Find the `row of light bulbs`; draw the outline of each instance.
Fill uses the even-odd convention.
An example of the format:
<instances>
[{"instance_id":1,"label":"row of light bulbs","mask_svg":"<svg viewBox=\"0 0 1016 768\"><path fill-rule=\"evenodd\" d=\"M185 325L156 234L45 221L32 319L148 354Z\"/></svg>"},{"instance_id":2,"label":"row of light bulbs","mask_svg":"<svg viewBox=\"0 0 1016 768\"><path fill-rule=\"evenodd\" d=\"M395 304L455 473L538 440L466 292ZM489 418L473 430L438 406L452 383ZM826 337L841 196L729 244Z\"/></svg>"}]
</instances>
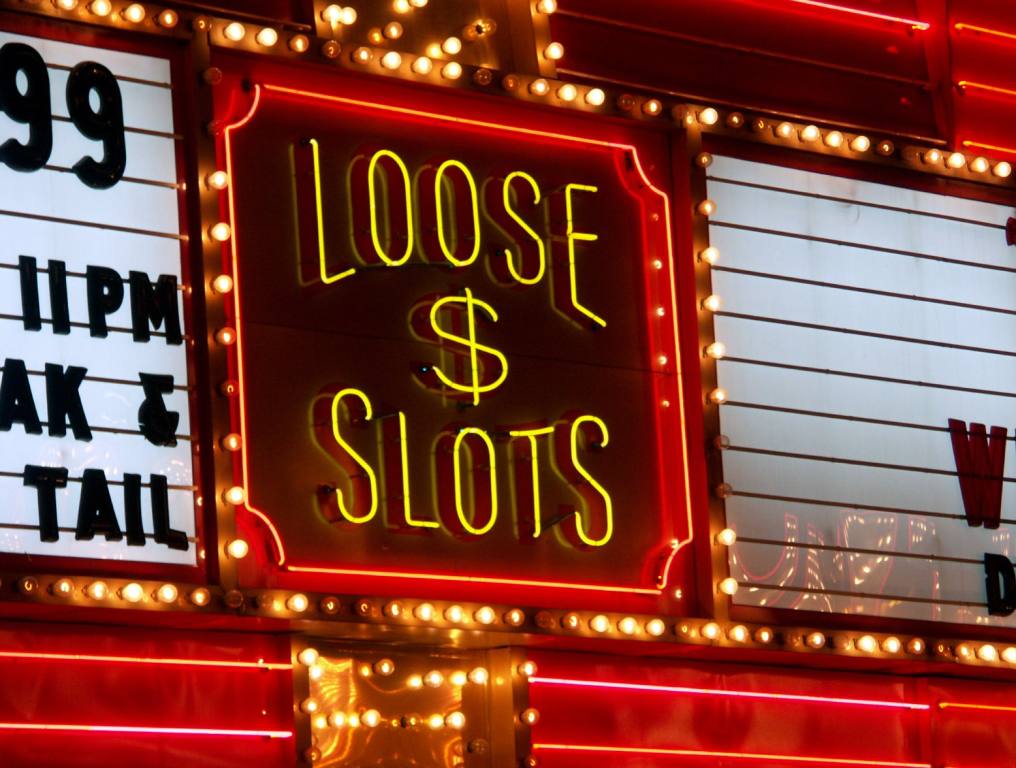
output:
<instances>
[{"instance_id":1,"label":"row of light bulbs","mask_svg":"<svg viewBox=\"0 0 1016 768\"><path fill-rule=\"evenodd\" d=\"M111 588L108 582L101 580L92 580L79 590L74 580L68 577L63 577L54 580L47 588L48 593L54 597L72 599L80 594L96 602L106 602L115 598L130 604L138 604L149 601L164 605L177 605L180 599L180 590L176 585L169 583L146 587L137 582L129 582L116 589ZM196 587L189 592L187 599L190 604L199 607L207 606L211 600L211 593L206 587ZM18 591L24 595L33 595L39 593L41 586L37 577L25 576L18 581Z\"/></svg>"}]
</instances>

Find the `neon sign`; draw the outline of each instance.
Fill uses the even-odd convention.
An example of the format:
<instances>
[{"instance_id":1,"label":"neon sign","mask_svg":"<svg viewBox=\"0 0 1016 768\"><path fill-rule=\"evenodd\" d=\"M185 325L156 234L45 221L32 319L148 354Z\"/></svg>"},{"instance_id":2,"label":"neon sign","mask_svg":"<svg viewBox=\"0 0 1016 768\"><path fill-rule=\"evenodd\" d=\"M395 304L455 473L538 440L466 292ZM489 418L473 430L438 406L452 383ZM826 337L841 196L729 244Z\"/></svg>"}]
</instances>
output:
<instances>
[{"instance_id":1,"label":"neon sign","mask_svg":"<svg viewBox=\"0 0 1016 768\"><path fill-rule=\"evenodd\" d=\"M349 577L427 583L490 584L528 590L541 600L553 589L659 596L665 589L675 549L691 539L683 441L668 199L645 175L636 145L408 108L393 100L333 96L264 83L255 87L249 112L225 129L222 150L231 177L231 255L237 301L239 401L235 425L245 444L236 461L237 480L246 489L252 529L268 534L267 562L281 574ZM258 181L244 173L257 156ZM493 152L491 138L514 143Z\"/></svg>"}]
</instances>

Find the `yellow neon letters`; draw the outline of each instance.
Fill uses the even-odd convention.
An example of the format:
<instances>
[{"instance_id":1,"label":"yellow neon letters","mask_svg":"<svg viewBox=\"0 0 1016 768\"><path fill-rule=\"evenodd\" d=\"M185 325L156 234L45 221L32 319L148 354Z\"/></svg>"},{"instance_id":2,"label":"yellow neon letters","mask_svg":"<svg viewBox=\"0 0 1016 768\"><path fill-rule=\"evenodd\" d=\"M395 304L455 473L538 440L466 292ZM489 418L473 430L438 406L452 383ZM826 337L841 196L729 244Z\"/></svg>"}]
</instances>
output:
<instances>
[{"instance_id":1,"label":"yellow neon letters","mask_svg":"<svg viewBox=\"0 0 1016 768\"><path fill-rule=\"evenodd\" d=\"M491 305L474 297L472 291L466 287L464 296L447 296L435 301L430 310L430 323L436 335L440 338L467 346L470 353L471 386L463 385L443 372L440 367L434 366L433 371L443 385L453 390L472 393L474 406L479 404L481 394L494 390L504 382L508 373L508 363L506 357L498 350L477 342L474 306L480 308L494 321L498 321L498 315ZM445 304L465 303L466 308L468 333L465 338L444 330L438 321L438 314ZM481 373L478 360L478 351L494 356L502 367L498 377L490 384L481 384Z\"/></svg>"},{"instance_id":2,"label":"yellow neon letters","mask_svg":"<svg viewBox=\"0 0 1016 768\"><path fill-rule=\"evenodd\" d=\"M405 412L398 411L398 417L403 498L404 517L406 524L411 527L428 528L436 528L440 526L437 521L419 520L412 519L410 501L410 487L407 442L407 428Z\"/></svg>"},{"instance_id":3,"label":"yellow neon letters","mask_svg":"<svg viewBox=\"0 0 1016 768\"><path fill-rule=\"evenodd\" d=\"M588 472L580 463L578 454L579 440L579 431L582 425L587 422L594 424L600 429L602 436L601 445L605 447L609 441L609 433L605 422L596 416L584 415L575 419L571 426L570 433L571 455L573 467L602 498L605 504L606 531L600 539L593 539L586 533L580 516L576 516L576 533L583 543L591 547L597 547L605 545L613 536L613 524L612 501L608 492Z\"/></svg>"},{"instance_id":4,"label":"yellow neon letters","mask_svg":"<svg viewBox=\"0 0 1016 768\"><path fill-rule=\"evenodd\" d=\"M551 425L547 427L524 430L513 430L508 433L512 437L524 437L529 440L531 455L531 471L533 514L533 530L532 537L537 538L542 534L542 528L540 502L539 469L537 436L553 434L554 429Z\"/></svg>"},{"instance_id":5,"label":"yellow neon letters","mask_svg":"<svg viewBox=\"0 0 1016 768\"><path fill-rule=\"evenodd\" d=\"M512 208L510 193L513 179L520 178L526 181L533 190L534 198L534 204L539 204L541 199L539 186L533 177L523 171L516 171L509 174L504 180L502 191L504 208L507 213L537 244L539 265L535 277L527 278L520 274L515 268L510 250L506 249L504 253L507 264L507 268L512 277L521 284L532 285L539 283L544 274L546 263L545 245L540 237Z\"/></svg>"},{"instance_id":6,"label":"yellow neon letters","mask_svg":"<svg viewBox=\"0 0 1016 768\"><path fill-rule=\"evenodd\" d=\"M496 522L498 512L495 451L493 443L488 435L481 428L467 427L458 432L454 442L453 451L455 506L459 521L465 531L474 535L482 535L490 531ZM460 451L461 446L464 440L468 435L475 435L479 437L486 447L489 462L490 506L489 518L486 524L481 527L475 527L468 518L462 499L462 477Z\"/></svg>"},{"instance_id":7,"label":"yellow neon letters","mask_svg":"<svg viewBox=\"0 0 1016 768\"><path fill-rule=\"evenodd\" d=\"M412 253L414 242L412 214L413 209L411 199L411 184L408 169L400 157L394 152L383 148L374 153L370 159L367 172L370 215L371 238L376 254L386 265L395 267L400 266L407 261ZM404 198L406 222L407 240L403 254L395 259L390 258L381 243L379 234L377 196L375 174L378 162L383 158L389 158L398 166L401 175L404 191Z\"/></svg>"},{"instance_id":8,"label":"yellow neon letters","mask_svg":"<svg viewBox=\"0 0 1016 768\"><path fill-rule=\"evenodd\" d=\"M319 147L317 140L313 138L309 140L312 151L315 197L315 205L319 261L320 278L324 284L332 284L355 273L355 268L350 268L335 275L329 275L327 270L322 198Z\"/></svg>"},{"instance_id":9,"label":"yellow neon letters","mask_svg":"<svg viewBox=\"0 0 1016 768\"><path fill-rule=\"evenodd\" d=\"M575 231L574 226L572 196L573 190L594 193L598 192L598 188L594 186L568 183L565 192L567 227L566 231L569 263L569 280L572 305L580 312L602 327L606 327L606 321L601 317L579 303L577 293L577 282L575 256L575 241L593 242L599 238L596 234Z\"/></svg>"},{"instance_id":10,"label":"yellow neon letters","mask_svg":"<svg viewBox=\"0 0 1016 768\"><path fill-rule=\"evenodd\" d=\"M362 524L369 522L375 516L377 509L378 489L376 477L373 470L366 462L342 437L339 428L339 410L343 399L347 397L355 397L361 401L365 409L365 416L367 420L372 419L372 407L369 399L363 391L352 388L347 388L338 392L333 398L331 406L331 415L333 436L337 443L344 449L363 472L368 481L370 489L370 500L369 509L365 514L357 516L347 507L342 490L336 488L336 499L338 508L343 517L351 523Z\"/></svg>"},{"instance_id":11,"label":"yellow neon letters","mask_svg":"<svg viewBox=\"0 0 1016 768\"><path fill-rule=\"evenodd\" d=\"M479 255L481 243L479 209L476 184L471 173L464 164L456 160L446 160L438 168L435 175L434 186L437 234L441 250L446 259L456 267L463 267L472 264ZM453 167L460 170L466 181L469 188L472 220L473 242L472 250L469 256L463 259L457 258L450 248L445 236L445 227L443 209L442 183L446 170Z\"/></svg>"}]
</instances>

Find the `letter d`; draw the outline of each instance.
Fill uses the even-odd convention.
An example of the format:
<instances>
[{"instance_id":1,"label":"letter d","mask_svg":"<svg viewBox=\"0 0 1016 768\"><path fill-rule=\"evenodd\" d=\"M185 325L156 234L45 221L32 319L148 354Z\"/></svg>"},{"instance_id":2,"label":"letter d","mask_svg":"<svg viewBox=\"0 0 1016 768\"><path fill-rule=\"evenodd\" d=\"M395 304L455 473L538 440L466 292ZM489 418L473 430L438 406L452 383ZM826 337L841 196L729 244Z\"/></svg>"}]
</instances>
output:
<instances>
[{"instance_id":1,"label":"letter d","mask_svg":"<svg viewBox=\"0 0 1016 768\"><path fill-rule=\"evenodd\" d=\"M1011 615L1016 608L1016 569L1006 556L986 553L984 557L984 563L986 578L988 613L992 615L1005 616Z\"/></svg>"}]
</instances>

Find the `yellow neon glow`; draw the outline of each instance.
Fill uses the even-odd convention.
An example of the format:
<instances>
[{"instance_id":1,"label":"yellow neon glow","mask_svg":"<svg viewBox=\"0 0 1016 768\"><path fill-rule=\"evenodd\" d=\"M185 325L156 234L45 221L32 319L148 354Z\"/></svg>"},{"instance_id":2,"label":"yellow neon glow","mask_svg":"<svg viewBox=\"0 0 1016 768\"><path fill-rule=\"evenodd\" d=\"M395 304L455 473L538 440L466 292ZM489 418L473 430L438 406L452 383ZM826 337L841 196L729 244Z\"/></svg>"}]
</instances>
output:
<instances>
[{"instance_id":1,"label":"yellow neon glow","mask_svg":"<svg viewBox=\"0 0 1016 768\"><path fill-rule=\"evenodd\" d=\"M456 512L465 531L474 535L483 535L490 531L496 522L498 510L497 499L496 466L495 452L493 443L487 434L481 429L473 427L466 427L457 434L453 447L453 457ZM491 500L490 518L482 528L475 528L467 518L462 499L460 447L464 439L471 434L478 436L486 446L489 463L489 477Z\"/></svg>"},{"instance_id":2,"label":"yellow neon glow","mask_svg":"<svg viewBox=\"0 0 1016 768\"><path fill-rule=\"evenodd\" d=\"M494 390L502 384L507 377L508 367L507 359L500 351L477 342L476 335L474 305L485 311L494 322L498 321L498 315L491 305L474 297L470 288L465 288L465 297L451 296L441 298L432 305L430 313L430 322L435 332L440 338L466 345L470 351L470 361L472 385L466 386L450 378L437 366L433 366L433 371L444 385L453 390L473 393L473 405L479 405L480 394ZM437 321L438 312L445 304L466 302L468 329L468 339L449 333L442 328ZM501 366L501 374L492 384L482 385L479 380L480 375L477 352L483 351L497 358Z\"/></svg>"},{"instance_id":3,"label":"yellow neon glow","mask_svg":"<svg viewBox=\"0 0 1016 768\"><path fill-rule=\"evenodd\" d=\"M325 284L332 284L355 273L355 268L350 268L335 275L329 275L327 269L323 214L319 145L316 139L311 138L309 142L312 150L314 177L316 219L319 256L319 267L321 280Z\"/></svg>"},{"instance_id":4,"label":"yellow neon glow","mask_svg":"<svg viewBox=\"0 0 1016 768\"><path fill-rule=\"evenodd\" d=\"M407 433L407 427L406 416L404 412L399 411L398 416L402 482L404 516L406 524L411 527L436 528L440 526L437 521L417 520L412 519L410 503L410 484L408 468Z\"/></svg>"},{"instance_id":5,"label":"yellow neon glow","mask_svg":"<svg viewBox=\"0 0 1016 768\"><path fill-rule=\"evenodd\" d=\"M504 251L508 269L513 278L521 284L530 285L539 283L544 274L546 262L545 245L537 233L512 209L510 196L511 184L514 178L521 178L528 182L534 193L534 204L539 204L541 199L539 186L533 177L523 171L516 171L509 174L503 182L503 203L507 214L537 243L539 256L539 266L536 276L532 278L524 278L514 267L510 250L506 249Z\"/></svg>"},{"instance_id":6,"label":"yellow neon glow","mask_svg":"<svg viewBox=\"0 0 1016 768\"><path fill-rule=\"evenodd\" d=\"M604 328L607 324L604 319L579 303L577 293L577 280L575 258L575 241L592 242L598 240L598 235L582 232L576 232L574 228L572 196L572 190L595 193L599 190L594 186L568 183L565 190L567 228L566 232L567 236L569 267L569 280L572 305L595 323Z\"/></svg>"},{"instance_id":7,"label":"yellow neon glow","mask_svg":"<svg viewBox=\"0 0 1016 768\"><path fill-rule=\"evenodd\" d=\"M480 251L480 225L477 189L472 174L464 164L456 160L447 160L438 167L435 177L434 186L438 237L441 250L446 259L455 266L462 267L472 264L478 256ZM471 254L465 259L457 259L448 246L445 236L442 197L442 182L446 169L454 167L460 170L466 179L470 194L473 225L473 248Z\"/></svg>"},{"instance_id":8,"label":"yellow neon glow","mask_svg":"<svg viewBox=\"0 0 1016 768\"><path fill-rule=\"evenodd\" d=\"M376 254L387 266L400 266L408 260L412 252L413 246L413 231L411 193L411 184L408 169L400 157L394 152L383 148L374 153L368 164L368 189L370 213L371 237ZM401 173L404 187L407 240L404 252L398 259L391 259L381 244L379 235L376 196L375 171L379 160L385 157L390 158L398 167Z\"/></svg>"},{"instance_id":9,"label":"yellow neon glow","mask_svg":"<svg viewBox=\"0 0 1016 768\"><path fill-rule=\"evenodd\" d=\"M361 469L369 481L371 498L369 511L364 515L357 517L347 509L342 490L337 488L336 493L337 506L345 519L352 523L361 524L369 522L375 515L377 510L378 487L375 473L362 457L342 438L339 428L339 410L341 402L347 396L356 397L362 402L365 408L365 418L369 421L372 417L372 407L369 399L363 391L352 388L347 388L338 392L333 398L331 406L331 412L333 435L335 440L350 456Z\"/></svg>"},{"instance_id":10,"label":"yellow neon glow","mask_svg":"<svg viewBox=\"0 0 1016 768\"><path fill-rule=\"evenodd\" d=\"M587 545L593 547L603 546L611 539L613 532L613 524L612 501L609 494L588 472L580 463L578 453L578 439L579 429L582 424L587 422L595 424L600 430L602 435L601 445L605 447L609 441L609 434L607 426L603 420L593 415L584 415L577 418L571 426L571 457L574 468L604 500L606 508L606 533L599 539L592 539L584 532L581 516L576 516L576 532L580 539Z\"/></svg>"},{"instance_id":11,"label":"yellow neon glow","mask_svg":"<svg viewBox=\"0 0 1016 768\"><path fill-rule=\"evenodd\" d=\"M531 465L534 513L534 523L533 538L538 538L542 532L539 485L537 436L551 434L555 431L553 427L546 427L524 430L513 430L508 433L512 437L524 437L529 440L532 456Z\"/></svg>"}]
</instances>

